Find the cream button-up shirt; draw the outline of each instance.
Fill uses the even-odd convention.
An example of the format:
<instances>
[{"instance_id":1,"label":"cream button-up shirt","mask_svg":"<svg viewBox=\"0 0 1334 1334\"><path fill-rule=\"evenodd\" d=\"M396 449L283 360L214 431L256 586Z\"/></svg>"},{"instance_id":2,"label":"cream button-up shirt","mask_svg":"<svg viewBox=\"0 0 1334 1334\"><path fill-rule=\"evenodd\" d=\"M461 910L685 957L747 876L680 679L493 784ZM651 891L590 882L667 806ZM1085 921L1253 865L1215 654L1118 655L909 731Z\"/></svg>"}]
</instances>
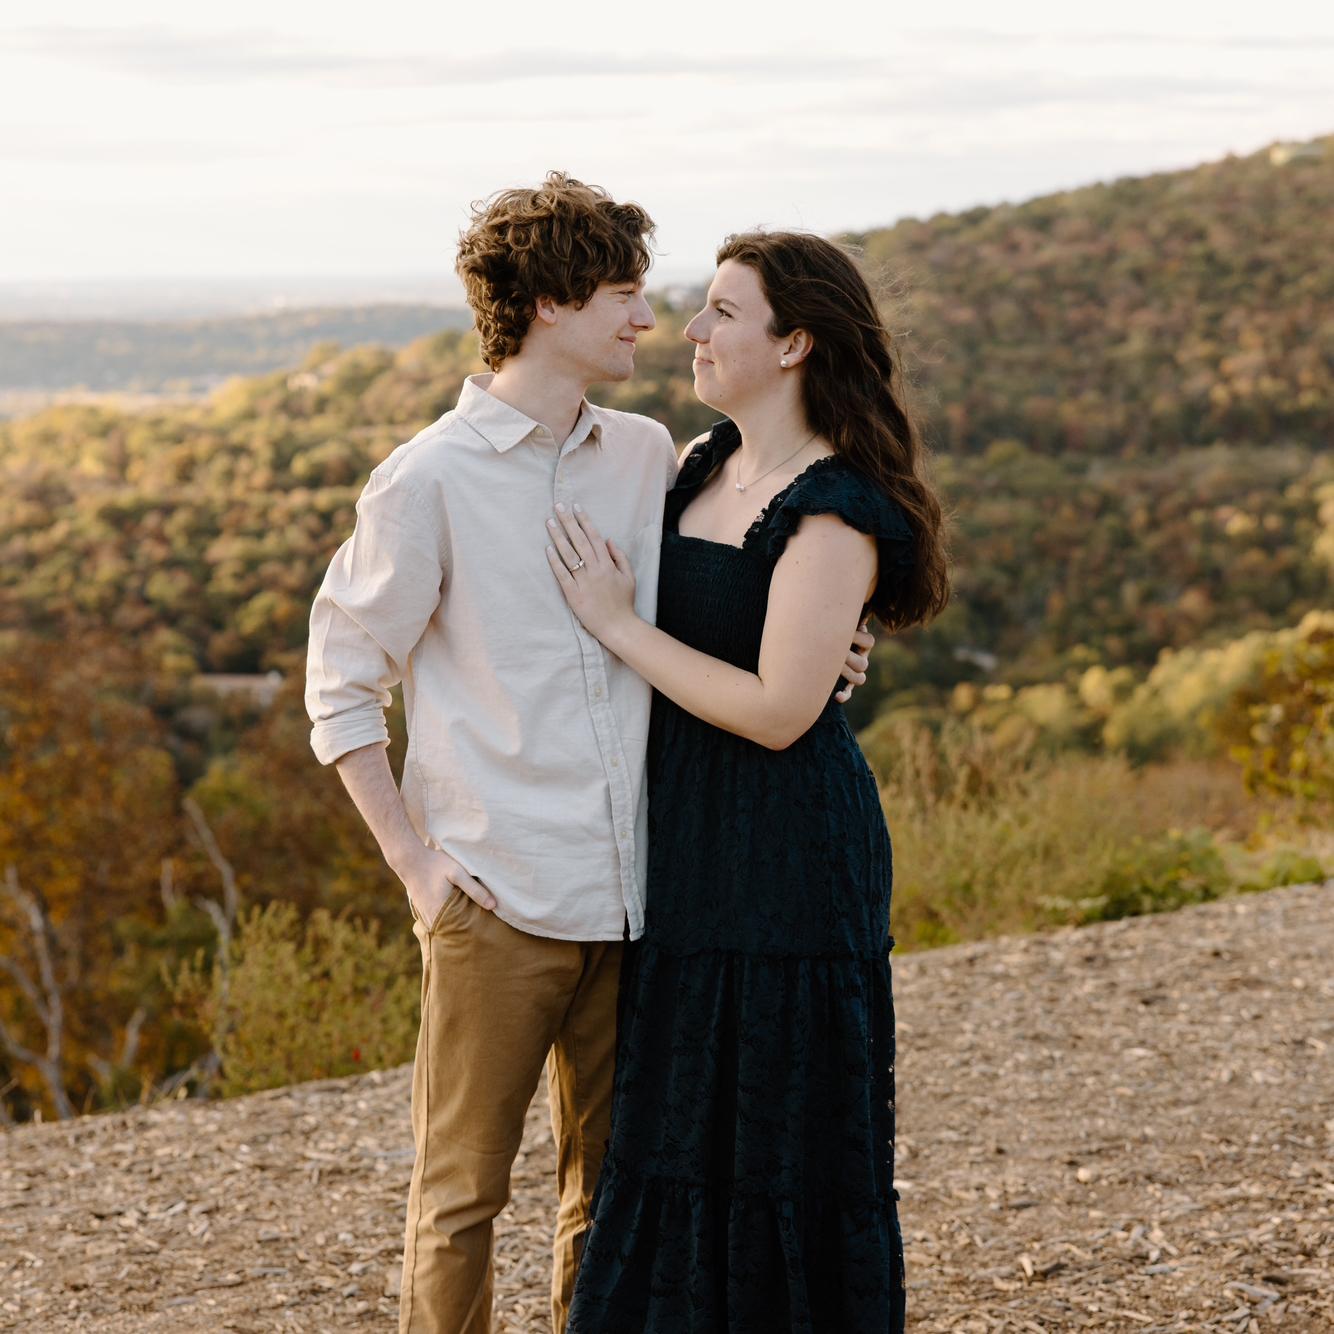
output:
<instances>
[{"instance_id":1,"label":"cream button-up shirt","mask_svg":"<svg viewBox=\"0 0 1334 1334\"><path fill-rule=\"evenodd\" d=\"M315 754L324 765L361 746L389 740L384 715L392 686L402 680L409 739L400 792L412 824L425 843L448 853L494 893L500 918L534 935L585 941L640 937L643 929L647 823L646 755L651 688L586 632L568 608L547 562L545 522L558 502L581 504L601 531L626 551L636 574L636 610L647 621L655 617L664 496L675 476L676 454L667 428L652 419L583 404L572 433L559 444L547 429L489 394L490 374L467 379L456 407L377 465L358 500L355 530L334 556L312 608L305 694Z\"/></svg>"}]
</instances>

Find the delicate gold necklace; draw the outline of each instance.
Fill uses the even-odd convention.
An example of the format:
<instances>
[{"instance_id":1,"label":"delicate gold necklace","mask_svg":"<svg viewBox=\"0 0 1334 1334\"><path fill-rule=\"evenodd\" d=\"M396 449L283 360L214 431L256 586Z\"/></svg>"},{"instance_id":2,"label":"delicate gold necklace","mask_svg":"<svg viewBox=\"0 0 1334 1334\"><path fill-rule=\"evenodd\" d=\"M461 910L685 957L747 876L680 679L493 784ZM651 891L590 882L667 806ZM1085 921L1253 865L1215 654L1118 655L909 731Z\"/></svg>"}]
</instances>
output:
<instances>
[{"instance_id":1,"label":"delicate gold necklace","mask_svg":"<svg viewBox=\"0 0 1334 1334\"><path fill-rule=\"evenodd\" d=\"M797 456L818 434L818 430L810 435L796 450L764 472L753 478L750 483L742 483L740 479L740 450L737 454L736 480L733 485L738 492L744 492L748 487L754 484Z\"/></svg>"}]
</instances>

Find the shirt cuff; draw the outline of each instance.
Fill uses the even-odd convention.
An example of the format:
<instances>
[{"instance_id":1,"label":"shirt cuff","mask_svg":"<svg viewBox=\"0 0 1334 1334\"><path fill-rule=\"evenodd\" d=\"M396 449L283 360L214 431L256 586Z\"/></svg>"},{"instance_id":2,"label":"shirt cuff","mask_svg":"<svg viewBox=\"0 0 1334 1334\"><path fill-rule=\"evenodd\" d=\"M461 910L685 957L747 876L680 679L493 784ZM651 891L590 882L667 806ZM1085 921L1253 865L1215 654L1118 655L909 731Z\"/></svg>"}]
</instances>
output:
<instances>
[{"instance_id":1,"label":"shirt cuff","mask_svg":"<svg viewBox=\"0 0 1334 1334\"><path fill-rule=\"evenodd\" d=\"M311 734L311 746L319 762L323 765L331 764L343 755L369 744L388 743L389 737L382 706L373 702L314 723Z\"/></svg>"}]
</instances>

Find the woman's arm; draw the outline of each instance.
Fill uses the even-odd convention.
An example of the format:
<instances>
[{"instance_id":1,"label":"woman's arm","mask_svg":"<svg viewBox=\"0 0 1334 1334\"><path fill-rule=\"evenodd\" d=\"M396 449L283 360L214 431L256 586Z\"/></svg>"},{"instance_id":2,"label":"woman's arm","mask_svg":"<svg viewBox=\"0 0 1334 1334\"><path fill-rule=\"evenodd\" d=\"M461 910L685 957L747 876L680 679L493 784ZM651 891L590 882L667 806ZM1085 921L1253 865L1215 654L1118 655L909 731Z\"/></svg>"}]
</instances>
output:
<instances>
[{"instance_id":1,"label":"woman's arm","mask_svg":"<svg viewBox=\"0 0 1334 1334\"><path fill-rule=\"evenodd\" d=\"M876 642L875 636L869 631L869 615L860 622L847 653L841 671L843 685L836 696L837 702L848 703L858 685L866 684L870 653ZM706 442L712 432L706 431L687 443L678 454L677 468L678 474L694 449Z\"/></svg>"},{"instance_id":2,"label":"woman's arm","mask_svg":"<svg viewBox=\"0 0 1334 1334\"><path fill-rule=\"evenodd\" d=\"M562 514L547 555L571 607L593 635L663 694L702 720L773 749L784 749L806 732L822 711L839 674L877 572L876 541L831 515L805 516L779 560L772 579L757 673L747 672L686 646L638 617L633 610L633 575L624 552L604 542L586 516ZM581 559L585 562L574 576L567 569Z\"/></svg>"}]
</instances>

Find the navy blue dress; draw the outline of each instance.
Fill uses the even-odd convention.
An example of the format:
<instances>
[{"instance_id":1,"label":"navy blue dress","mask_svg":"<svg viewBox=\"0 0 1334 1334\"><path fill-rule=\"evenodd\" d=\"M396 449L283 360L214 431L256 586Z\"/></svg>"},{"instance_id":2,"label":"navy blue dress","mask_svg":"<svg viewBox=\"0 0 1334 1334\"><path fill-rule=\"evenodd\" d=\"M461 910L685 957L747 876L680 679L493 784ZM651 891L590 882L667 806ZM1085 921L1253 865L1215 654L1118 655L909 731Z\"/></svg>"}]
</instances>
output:
<instances>
[{"instance_id":1,"label":"navy blue dress","mask_svg":"<svg viewBox=\"0 0 1334 1334\"><path fill-rule=\"evenodd\" d=\"M890 963L891 843L873 777L836 699L837 681L817 722L789 748L777 752L707 724L655 693L648 751L650 844L645 934L625 952L611 1137L598 1184L568 1327L572 1334L883 1334L904 1326L904 1265L893 1175L895 1042ZM678 516L703 482L740 443L736 426L725 420L691 453L667 499L657 624L674 638L744 669L756 670L773 568L804 514L832 513L879 540L881 581L898 577L912 560L912 531L901 509L838 455L818 460L772 500L738 547L678 534Z\"/></svg>"}]
</instances>

